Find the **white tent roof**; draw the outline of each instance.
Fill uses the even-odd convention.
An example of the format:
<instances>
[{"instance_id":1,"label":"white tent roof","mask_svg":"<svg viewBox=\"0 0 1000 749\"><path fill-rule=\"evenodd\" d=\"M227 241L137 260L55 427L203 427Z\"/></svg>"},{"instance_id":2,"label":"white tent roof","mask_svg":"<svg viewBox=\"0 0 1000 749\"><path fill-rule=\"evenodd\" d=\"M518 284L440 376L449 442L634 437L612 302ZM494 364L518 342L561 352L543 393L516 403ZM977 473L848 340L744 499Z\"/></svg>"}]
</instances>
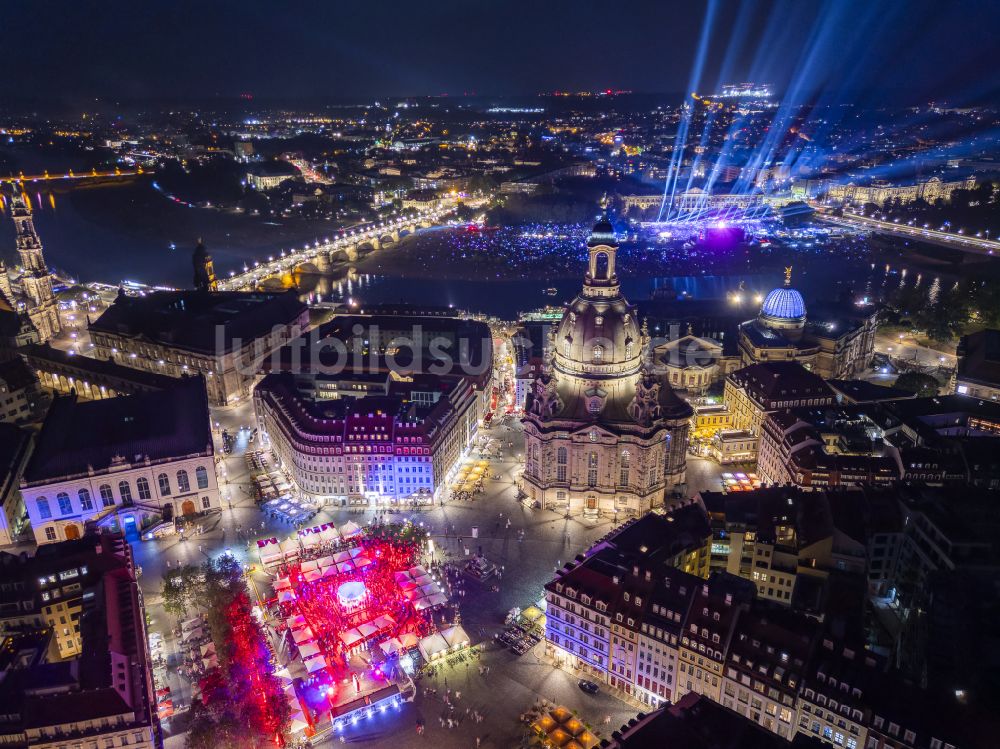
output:
<instances>
[{"instance_id":1,"label":"white tent roof","mask_svg":"<svg viewBox=\"0 0 1000 749\"><path fill-rule=\"evenodd\" d=\"M311 548L320 545L322 540L318 534L314 533L308 533L301 536L301 542L304 547Z\"/></svg>"},{"instance_id":2,"label":"white tent roof","mask_svg":"<svg viewBox=\"0 0 1000 749\"><path fill-rule=\"evenodd\" d=\"M282 552L286 554L292 551L299 552L299 546L297 540L293 538L289 538L280 542L279 547Z\"/></svg>"},{"instance_id":3,"label":"white tent roof","mask_svg":"<svg viewBox=\"0 0 1000 749\"><path fill-rule=\"evenodd\" d=\"M427 661L448 651L449 647L447 641L438 633L434 633L420 640L418 646L422 656Z\"/></svg>"},{"instance_id":4,"label":"white tent roof","mask_svg":"<svg viewBox=\"0 0 1000 749\"><path fill-rule=\"evenodd\" d=\"M300 644L314 640L314 634L311 629L312 628L307 627L302 629L293 631L292 636L293 639L296 644Z\"/></svg>"},{"instance_id":5,"label":"white tent roof","mask_svg":"<svg viewBox=\"0 0 1000 749\"><path fill-rule=\"evenodd\" d=\"M316 570L319 566L318 561L314 560L309 560L302 563L301 568L301 572L305 573L312 570Z\"/></svg>"},{"instance_id":6,"label":"white tent roof","mask_svg":"<svg viewBox=\"0 0 1000 749\"><path fill-rule=\"evenodd\" d=\"M274 590L278 591L291 588L291 583L287 577L280 577L275 580L273 586Z\"/></svg>"},{"instance_id":7,"label":"white tent roof","mask_svg":"<svg viewBox=\"0 0 1000 749\"><path fill-rule=\"evenodd\" d=\"M434 607L441 606L447 604L447 597L441 593L436 593L421 600L429 606Z\"/></svg>"},{"instance_id":8,"label":"white tent roof","mask_svg":"<svg viewBox=\"0 0 1000 749\"><path fill-rule=\"evenodd\" d=\"M308 672L313 673L327 667L327 663L324 656L318 656L305 661L305 664Z\"/></svg>"},{"instance_id":9,"label":"white tent roof","mask_svg":"<svg viewBox=\"0 0 1000 749\"><path fill-rule=\"evenodd\" d=\"M361 531L361 527L352 521L349 521L342 526L339 530L341 536L346 539L358 535Z\"/></svg>"},{"instance_id":10,"label":"white tent roof","mask_svg":"<svg viewBox=\"0 0 1000 749\"><path fill-rule=\"evenodd\" d=\"M383 630L392 627L395 623L392 617L388 615L381 615L371 622L372 625L376 627L377 630Z\"/></svg>"},{"instance_id":11,"label":"white tent roof","mask_svg":"<svg viewBox=\"0 0 1000 749\"><path fill-rule=\"evenodd\" d=\"M339 637L346 647L350 648L362 641L364 637L358 629L359 628L354 628L341 633L340 633Z\"/></svg>"},{"instance_id":12,"label":"white tent roof","mask_svg":"<svg viewBox=\"0 0 1000 749\"><path fill-rule=\"evenodd\" d=\"M302 644L299 648L299 652L303 660L307 660L321 653L321 652L318 646L311 642Z\"/></svg>"},{"instance_id":13,"label":"white tent roof","mask_svg":"<svg viewBox=\"0 0 1000 749\"><path fill-rule=\"evenodd\" d=\"M322 577L323 573L317 569L313 569L308 571L304 574L304 578L306 582L313 582L318 579Z\"/></svg>"},{"instance_id":14,"label":"white tent roof","mask_svg":"<svg viewBox=\"0 0 1000 749\"><path fill-rule=\"evenodd\" d=\"M290 602L295 600L295 594L290 590L283 590L278 593L278 602L283 603Z\"/></svg>"},{"instance_id":15,"label":"white tent roof","mask_svg":"<svg viewBox=\"0 0 1000 749\"><path fill-rule=\"evenodd\" d=\"M468 635L460 625L456 625L445 629L440 633L450 647L454 649L470 645L470 639Z\"/></svg>"},{"instance_id":16,"label":"white tent roof","mask_svg":"<svg viewBox=\"0 0 1000 749\"><path fill-rule=\"evenodd\" d=\"M384 641L379 645L385 655L389 655L397 652L404 648L400 640L396 638L392 638L392 639Z\"/></svg>"},{"instance_id":17,"label":"white tent roof","mask_svg":"<svg viewBox=\"0 0 1000 749\"><path fill-rule=\"evenodd\" d=\"M300 614L297 614L286 618L285 622L287 627L292 630L301 628L306 626L306 621L304 616Z\"/></svg>"},{"instance_id":18,"label":"white tent roof","mask_svg":"<svg viewBox=\"0 0 1000 749\"><path fill-rule=\"evenodd\" d=\"M334 558L328 555L321 558L317 561L318 567L323 568L328 567L334 564Z\"/></svg>"}]
</instances>

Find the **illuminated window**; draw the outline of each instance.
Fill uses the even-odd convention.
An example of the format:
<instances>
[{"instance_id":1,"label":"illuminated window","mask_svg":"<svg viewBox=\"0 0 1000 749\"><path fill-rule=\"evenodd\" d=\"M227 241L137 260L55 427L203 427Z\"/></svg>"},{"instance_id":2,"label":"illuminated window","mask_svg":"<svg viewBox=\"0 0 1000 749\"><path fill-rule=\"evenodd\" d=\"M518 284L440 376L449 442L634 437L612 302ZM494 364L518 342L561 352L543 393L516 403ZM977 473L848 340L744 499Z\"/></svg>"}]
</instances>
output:
<instances>
[{"instance_id":1,"label":"illuminated window","mask_svg":"<svg viewBox=\"0 0 1000 749\"><path fill-rule=\"evenodd\" d=\"M67 515L72 514L73 510L71 501L68 494L65 492L59 492L56 497L59 509L61 515Z\"/></svg>"}]
</instances>

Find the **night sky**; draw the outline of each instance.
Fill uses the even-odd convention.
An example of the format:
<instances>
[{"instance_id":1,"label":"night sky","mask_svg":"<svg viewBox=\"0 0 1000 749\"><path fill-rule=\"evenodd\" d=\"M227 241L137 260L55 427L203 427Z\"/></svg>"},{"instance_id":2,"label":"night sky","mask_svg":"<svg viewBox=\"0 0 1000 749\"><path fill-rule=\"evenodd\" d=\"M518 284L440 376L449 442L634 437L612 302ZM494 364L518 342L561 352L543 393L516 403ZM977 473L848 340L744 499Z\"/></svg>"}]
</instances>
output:
<instances>
[{"instance_id":1,"label":"night sky","mask_svg":"<svg viewBox=\"0 0 1000 749\"><path fill-rule=\"evenodd\" d=\"M711 29L701 77L693 87L711 93L720 83L752 79L775 84L779 92L800 96L838 91L845 95L896 96L918 102L942 98L954 102L994 100L1000 87L996 55L1000 8L998 0L846 0L824 4L807 0L784 2L675 1L455 0L325 0L311 3L292 0L103 0L99 2L34 1L5 3L0 14L0 49L5 60L0 99L38 98L72 105L94 96L124 99L233 97L249 91L258 99L450 94L517 95L560 89L630 89L638 92L677 93L691 89L703 27Z\"/></svg>"}]
</instances>

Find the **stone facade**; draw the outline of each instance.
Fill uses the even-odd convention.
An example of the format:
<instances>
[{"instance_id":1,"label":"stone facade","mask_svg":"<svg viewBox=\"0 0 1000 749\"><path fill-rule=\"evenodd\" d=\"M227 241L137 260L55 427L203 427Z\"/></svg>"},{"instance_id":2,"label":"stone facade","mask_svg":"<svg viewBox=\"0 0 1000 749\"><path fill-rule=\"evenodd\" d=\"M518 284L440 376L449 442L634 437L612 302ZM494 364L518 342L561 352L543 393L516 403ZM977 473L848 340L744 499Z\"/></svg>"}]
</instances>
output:
<instances>
[{"instance_id":1,"label":"stone facade","mask_svg":"<svg viewBox=\"0 0 1000 749\"><path fill-rule=\"evenodd\" d=\"M597 223L588 242L589 262L582 292L568 305L549 342L545 363L528 396L524 425L526 458L522 487L527 496L549 508L588 514L637 515L663 505L668 492L676 491L685 481L686 453L691 409L666 382L652 373L647 331L640 328L633 309L622 296L615 267L617 246L611 225L606 218Z\"/></svg>"}]
</instances>

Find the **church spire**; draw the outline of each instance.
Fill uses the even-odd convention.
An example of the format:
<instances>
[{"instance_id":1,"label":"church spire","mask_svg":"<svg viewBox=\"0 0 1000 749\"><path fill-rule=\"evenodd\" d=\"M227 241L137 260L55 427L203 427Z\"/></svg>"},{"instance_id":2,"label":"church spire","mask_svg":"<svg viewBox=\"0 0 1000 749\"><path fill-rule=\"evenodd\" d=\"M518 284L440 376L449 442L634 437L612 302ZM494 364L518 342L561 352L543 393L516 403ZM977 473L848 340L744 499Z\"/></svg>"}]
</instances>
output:
<instances>
[{"instance_id":1,"label":"church spire","mask_svg":"<svg viewBox=\"0 0 1000 749\"><path fill-rule=\"evenodd\" d=\"M619 288L616 270L616 256L618 245L613 226L608 215L606 193L601 202L602 213L592 230L587 242L589 260L584 284L583 295L590 297L609 297L618 295Z\"/></svg>"},{"instance_id":2,"label":"church spire","mask_svg":"<svg viewBox=\"0 0 1000 749\"><path fill-rule=\"evenodd\" d=\"M202 238L199 238L193 253L192 260L194 272L194 285L197 290L204 291L217 291L218 287L212 258L204 244Z\"/></svg>"}]
</instances>

